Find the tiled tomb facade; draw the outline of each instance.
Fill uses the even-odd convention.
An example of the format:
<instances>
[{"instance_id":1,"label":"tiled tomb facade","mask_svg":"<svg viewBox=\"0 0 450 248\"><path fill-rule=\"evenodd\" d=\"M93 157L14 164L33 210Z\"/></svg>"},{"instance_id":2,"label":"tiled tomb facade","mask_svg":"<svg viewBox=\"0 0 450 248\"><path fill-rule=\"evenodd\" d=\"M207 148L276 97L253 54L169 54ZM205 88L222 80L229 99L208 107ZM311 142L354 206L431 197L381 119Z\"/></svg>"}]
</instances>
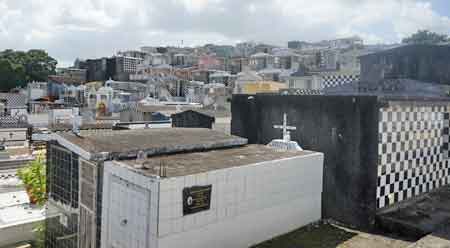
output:
<instances>
[{"instance_id":1,"label":"tiled tomb facade","mask_svg":"<svg viewBox=\"0 0 450 248\"><path fill-rule=\"evenodd\" d=\"M378 151L377 192L377 209L381 209L430 191L450 183L449 149L449 113L450 107L449 103L423 102L389 102L387 106L379 108L379 125L378 129L379 135Z\"/></svg>"},{"instance_id":2,"label":"tiled tomb facade","mask_svg":"<svg viewBox=\"0 0 450 248\"><path fill-rule=\"evenodd\" d=\"M338 74L336 75L324 75L323 78L323 88L335 87L359 81L360 77L360 75L356 74Z\"/></svg>"},{"instance_id":3,"label":"tiled tomb facade","mask_svg":"<svg viewBox=\"0 0 450 248\"><path fill-rule=\"evenodd\" d=\"M325 155L324 168L324 190L322 203L323 217L335 220L350 226L366 228L373 228L377 222L376 217L390 207L443 186L450 184L449 162L449 135L450 101L443 98L406 97L402 96L323 96L269 95L257 94L249 101L249 95L233 95L232 107L233 111L231 130L232 134L247 138L249 143L266 144L279 135L279 131L272 128L280 120L280 113L287 113L289 117L289 126L296 126L296 131L291 132L291 137L305 149L322 151Z\"/></svg>"}]
</instances>

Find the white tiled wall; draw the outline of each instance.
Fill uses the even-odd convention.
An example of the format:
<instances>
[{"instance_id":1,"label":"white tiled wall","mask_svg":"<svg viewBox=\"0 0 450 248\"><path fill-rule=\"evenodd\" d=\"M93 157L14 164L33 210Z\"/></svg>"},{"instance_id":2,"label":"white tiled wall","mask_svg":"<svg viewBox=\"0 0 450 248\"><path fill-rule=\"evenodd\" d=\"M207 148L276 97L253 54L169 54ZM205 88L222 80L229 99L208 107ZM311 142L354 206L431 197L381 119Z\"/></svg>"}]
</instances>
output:
<instances>
[{"instance_id":1,"label":"white tiled wall","mask_svg":"<svg viewBox=\"0 0 450 248\"><path fill-rule=\"evenodd\" d=\"M160 180L160 190L158 236L158 248L188 247L197 248L220 248L247 247L287 232L320 219L321 215L321 203L323 164L323 154L317 153L311 155L274 161L270 161L259 164L214 171L206 173L176 178L164 179ZM211 205L210 210L191 215L183 216L182 209L182 190L186 187L207 185L212 184Z\"/></svg>"},{"instance_id":2,"label":"white tiled wall","mask_svg":"<svg viewBox=\"0 0 450 248\"><path fill-rule=\"evenodd\" d=\"M406 104L392 102L389 107L381 108L379 112L379 133L378 152L379 160L378 164L377 202L377 208L382 209L419 195L423 194L450 183L450 168L448 156L449 106Z\"/></svg>"},{"instance_id":3,"label":"white tiled wall","mask_svg":"<svg viewBox=\"0 0 450 248\"><path fill-rule=\"evenodd\" d=\"M102 208L101 247L107 247L108 231L109 219L110 206L109 205L110 199L108 198L117 192L111 192L110 187L110 181L116 176L138 187L144 188L150 195L150 214L144 212L145 216L150 216L149 219L140 221L139 227L143 228L147 228L151 231L143 237L136 237L132 239L136 240L139 238L149 238L150 247L152 248L157 247L157 239L158 225L157 221L159 197L158 193L159 191L159 184L158 179L146 177L139 174L135 173L128 169L117 165L112 162L105 162L104 173ZM145 198L135 194L128 194L123 201L129 201L133 204L143 205L144 204L138 201ZM128 213L129 217L125 217L131 219L136 218L135 213ZM126 215L126 209L120 209L121 215ZM130 244L128 248L134 247L138 248L140 245ZM134 230L136 236L141 230Z\"/></svg>"}]
</instances>

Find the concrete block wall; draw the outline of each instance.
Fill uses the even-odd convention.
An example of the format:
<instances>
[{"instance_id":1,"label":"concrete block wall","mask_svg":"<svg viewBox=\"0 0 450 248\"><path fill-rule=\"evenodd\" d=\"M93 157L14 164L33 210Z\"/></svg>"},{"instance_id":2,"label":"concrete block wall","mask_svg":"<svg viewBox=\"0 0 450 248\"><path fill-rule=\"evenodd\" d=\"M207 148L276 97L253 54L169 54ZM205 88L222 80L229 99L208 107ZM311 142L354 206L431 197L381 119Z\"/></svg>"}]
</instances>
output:
<instances>
[{"instance_id":1,"label":"concrete block wall","mask_svg":"<svg viewBox=\"0 0 450 248\"><path fill-rule=\"evenodd\" d=\"M293 230L300 227L321 219L321 206L323 163L323 154L315 153L310 155L274 161L265 162L258 164L213 171L205 173L161 180L160 189L158 239L158 248L182 247L189 248L214 247L218 248L247 247ZM212 185L211 204L212 209L183 217L182 204L182 190L186 187Z\"/></svg>"}]
</instances>

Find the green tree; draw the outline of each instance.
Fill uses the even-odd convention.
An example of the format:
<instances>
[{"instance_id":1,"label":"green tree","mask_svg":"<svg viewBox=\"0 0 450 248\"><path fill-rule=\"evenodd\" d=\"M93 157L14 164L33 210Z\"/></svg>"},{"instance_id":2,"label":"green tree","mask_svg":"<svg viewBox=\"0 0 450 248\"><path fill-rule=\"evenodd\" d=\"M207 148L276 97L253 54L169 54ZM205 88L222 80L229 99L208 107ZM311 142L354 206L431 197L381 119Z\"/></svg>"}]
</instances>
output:
<instances>
[{"instance_id":1,"label":"green tree","mask_svg":"<svg viewBox=\"0 0 450 248\"><path fill-rule=\"evenodd\" d=\"M26 73L30 80L39 81L45 81L48 79L48 75L54 74L56 69L57 61L53 58L48 55L44 50L29 50L26 57L28 60L25 66L26 70Z\"/></svg>"},{"instance_id":2,"label":"green tree","mask_svg":"<svg viewBox=\"0 0 450 248\"><path fill-rule=\"evenodd\" d=\"M450 41L447 35L433 32L426 30L419 30L419 31L413 34L409 37L403 39L401 43L408 44L427 44L431 45L434 44L438 44L442 42L445 42Z\"/></svg>"},{"instance_id":3,"label":"green tree","mask_svg":"<svg viewBox=\"0 0 450 248\"><path fill-rule=\"evenodd\" d=\"M0 91L8 91L17 86L25 86L28 81L46 81L49 75L54 74L56 69L57 61L51 57L43 50L29 50L28 52L16 51L10 49L0 52Z\"/></svg>"},{"instance_id":4,"label":"green tree","mask_svg":"<svg viewBox=\"0 0 450 248\"><path fill-rule=\"evenodd\" d=\"M24 86L26 81L26 78L25 69L22 65L18 64L14 64L9 61L5 59L0 59L0 91L8 91L13 88L19 86Z\"/></svg>"}]
</instances>

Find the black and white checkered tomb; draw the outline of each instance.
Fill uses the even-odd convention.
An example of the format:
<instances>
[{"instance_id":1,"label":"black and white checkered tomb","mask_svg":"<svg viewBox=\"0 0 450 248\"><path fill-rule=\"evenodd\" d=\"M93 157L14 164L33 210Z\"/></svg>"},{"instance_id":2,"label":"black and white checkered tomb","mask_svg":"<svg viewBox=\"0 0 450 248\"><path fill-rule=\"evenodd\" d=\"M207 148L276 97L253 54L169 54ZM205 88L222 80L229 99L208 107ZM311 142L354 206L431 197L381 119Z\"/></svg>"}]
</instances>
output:
<instances>
[{"instance_id":1,"label":"black and white checkered tomb","mask_svg":"<svg viewBox=\"0 0 450 248\"><path fill-rule=\"evenodd\" d=\"M380 109L378 156L379 154L378 169L377 202L377 208L383 208L448 184L450 183L450 168L448 159L448 133L445 139L445 132L448 132L449 125L448 120L447 107L443 106L435 106L393 105L389 107Z\"/></svg>"},{"instance_id":2,"label":"black and white checkered tomb","mask_svg":"<svg viewBox=\"0 0 450 248\"><path fill-rule=\"evenodd\" d=\"M291 88L289 89L281 89L280 92L281 95L322 95L324 94L322 90L312 89L299 89Z\"/></svg>"},{"instance_id":3,"label":"black and white checkered tomb","mask_svg":"<svg viewBox=\"0 0 450 248\"><path fill-rule=\"evenodd\" d=\"M444 118L443 137L443 147L444 157L448 159L449 157L450 159L450 115L449 111L450 109L446 109L448 110L444 113Z\"/></svg>"},{"instance_id":4,"label":"black and white checkered tomb","mask_svg":"<svg viewBox=\"0 0 450 248\"><path fill-rule=\"evenodd\" d=\"M323 80L323 88L327 88L332 87L339 86L359 81L360 77L359 75L355 74L344 74L340 75L326 75L322 76Z\"/></svg>"}]
</instances>

